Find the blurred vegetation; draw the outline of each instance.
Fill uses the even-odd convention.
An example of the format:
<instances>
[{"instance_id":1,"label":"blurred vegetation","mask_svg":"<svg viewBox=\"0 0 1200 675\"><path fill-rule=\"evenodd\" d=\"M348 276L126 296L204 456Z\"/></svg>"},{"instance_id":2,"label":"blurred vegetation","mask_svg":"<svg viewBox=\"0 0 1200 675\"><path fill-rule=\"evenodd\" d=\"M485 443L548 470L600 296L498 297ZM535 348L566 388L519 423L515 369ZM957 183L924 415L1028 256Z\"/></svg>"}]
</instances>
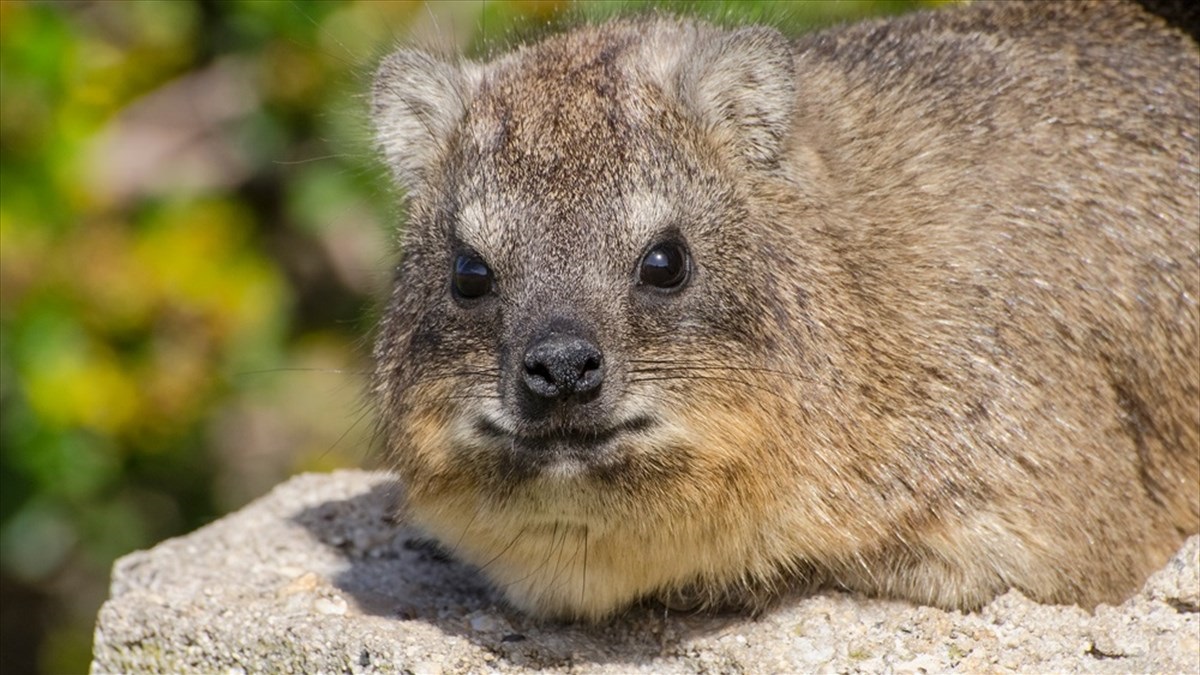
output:
<instances>
[{"instance_id":1,"label":"blurred vegetation","mask_svg":"<svg viewBox=\"0 0 1200 675\"><path fill-rule=\"evenodd\" d=\"M478 55L562 23L647 7L633 2L466 1L457 3L260 1L26 3L0 0L0 531L4 672L83 672L88 666L94 615L106 595L109 566L119 556L197 527L261 494L290 473L369 463L370 419L360 396L376 302L394 253L392 227L402 216L372 151L364 96L373 63L396 41L432 42ZM764 20L792 33L825 23L911 9L916 1L662 3L672 9L729 21Z\"/></svg>"}]
</instances>

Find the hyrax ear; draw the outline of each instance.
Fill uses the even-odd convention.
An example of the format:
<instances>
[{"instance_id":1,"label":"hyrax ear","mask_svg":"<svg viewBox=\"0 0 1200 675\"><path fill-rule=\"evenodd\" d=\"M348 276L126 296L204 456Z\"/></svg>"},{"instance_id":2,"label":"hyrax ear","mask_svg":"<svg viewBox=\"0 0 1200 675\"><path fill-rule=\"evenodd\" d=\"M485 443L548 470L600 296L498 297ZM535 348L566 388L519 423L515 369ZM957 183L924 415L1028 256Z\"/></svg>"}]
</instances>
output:
<instances>
[{"instance_id":1,"label":"hyrax ear","mask_svg":"<svg viewBox=\"0 0 1200 675\"><path fill-rule=\"evenodd\" d=\"M715 133L728 138L752 163L769 166L775 163L790 122L795 103L795 84L793 55L788 41L778 31L763 27L747 27L695 46L696 52L680 73L684 100Z\"/></svg>"},{"instance_id":2,"label":"hyrax ear","mask_svg":"<svg viewBox=\"0 0 1200 675\"><path fill-rule=\"evenodd\" d=\"M392 54L382 62L376 73L373 89L373 118L377 142L397 180L410 194L425 182L427 173L465 113L473 90L472 67L448 62L425 52L405 49Z\"/></svg>"}]
</instances>

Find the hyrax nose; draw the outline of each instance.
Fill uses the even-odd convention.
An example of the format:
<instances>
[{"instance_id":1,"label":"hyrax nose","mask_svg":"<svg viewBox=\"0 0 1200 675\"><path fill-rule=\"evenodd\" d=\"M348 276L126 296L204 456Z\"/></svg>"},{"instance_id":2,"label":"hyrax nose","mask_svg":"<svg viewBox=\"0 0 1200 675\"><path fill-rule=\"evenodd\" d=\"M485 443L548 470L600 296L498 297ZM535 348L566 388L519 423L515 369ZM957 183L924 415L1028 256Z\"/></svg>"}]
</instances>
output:
<instances>
[{"instance_id":1,"label":"hyrax nose","mask_svg":"<svg viewBox=\"0 0 1200 675\"><path fill-rule=\"evenodd\" d=\"M528 389L538 396L548 399L563 399L574 394L586 394L599 389L603 379L603 355L592 342L575 335L557 333L544 338L531 345L524 355L524 381Z\"/></svg>"}]
</instances>

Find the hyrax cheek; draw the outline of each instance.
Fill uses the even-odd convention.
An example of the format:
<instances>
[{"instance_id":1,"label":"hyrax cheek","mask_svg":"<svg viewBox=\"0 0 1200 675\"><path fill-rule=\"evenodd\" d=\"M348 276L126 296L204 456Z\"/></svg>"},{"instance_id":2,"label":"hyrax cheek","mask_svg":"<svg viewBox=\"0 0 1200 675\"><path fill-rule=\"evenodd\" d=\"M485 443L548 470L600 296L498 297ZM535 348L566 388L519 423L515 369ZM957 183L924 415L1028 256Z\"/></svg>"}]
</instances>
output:
<instances>
[{"instance_id":1,"label":"hyrax cheek","mask_svg":"<svg viewBox=\"0 0 1200 675\"><path fill-rule=\"evenodd\" d=\"M458 393L459 387L449 379L413 385L404 393L405 413L398 422L402 446L396 449L400 455L401 465L422 473L447 474L457 471L456 448L463 446L466 439L471 436L471 423L477 403L474 398Z\"/></svg>"},{"instance_id":2,"label":"hyrax cheek","mask_svg":"<svg viewBox=\"0 0 1200 675\"><path fill-rule=\"evenodd\" d=\"M785 443L779 436L776 420L779 413L765 408L758 402L738 398L730 399L693 396L681 404L667 407L666 426L678 430L679 437L685 440L690 456L690 473L706 478L699 483L711 489L709 478L723 476L729 479L742 475L748 479L745 483L737 482L738 499L748 505L771 499L776 476L782 476L788 462ZM723 480L717 485L734 485L730 480ZM715 499L723 496L714 494Z\"/></svg>"}]
</instances>

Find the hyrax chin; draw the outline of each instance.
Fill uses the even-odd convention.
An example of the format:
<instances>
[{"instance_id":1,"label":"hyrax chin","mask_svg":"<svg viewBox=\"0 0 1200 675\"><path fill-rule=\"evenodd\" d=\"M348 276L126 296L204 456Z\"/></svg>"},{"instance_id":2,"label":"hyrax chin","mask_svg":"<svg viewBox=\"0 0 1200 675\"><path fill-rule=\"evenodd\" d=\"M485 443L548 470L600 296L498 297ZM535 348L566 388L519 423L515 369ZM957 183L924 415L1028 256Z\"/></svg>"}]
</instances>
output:
<instances>
[{"instance_id":1,"label":"hyrax chin","mask_svg":"<svg viewBox=\"0 0 1200 675\"><path fill-rule=\"evenodd\" d=\"M376 348L375 395L410 519L492 579L515 605L541 616L599 619L641 598L755 605L794 585L818 583L950 608L974 608L1012 587L1043 602L1119 602L1200 526L1200 151L1200 52L1194 43L1129 4L1005 3L857 25L789 42L768 28L721 29L687 20L653 17L583 27L480 65L403 49L381 64L374 90L374 118L382 151L409 200L402 259Z\"/></svg>"}]
</instances>

